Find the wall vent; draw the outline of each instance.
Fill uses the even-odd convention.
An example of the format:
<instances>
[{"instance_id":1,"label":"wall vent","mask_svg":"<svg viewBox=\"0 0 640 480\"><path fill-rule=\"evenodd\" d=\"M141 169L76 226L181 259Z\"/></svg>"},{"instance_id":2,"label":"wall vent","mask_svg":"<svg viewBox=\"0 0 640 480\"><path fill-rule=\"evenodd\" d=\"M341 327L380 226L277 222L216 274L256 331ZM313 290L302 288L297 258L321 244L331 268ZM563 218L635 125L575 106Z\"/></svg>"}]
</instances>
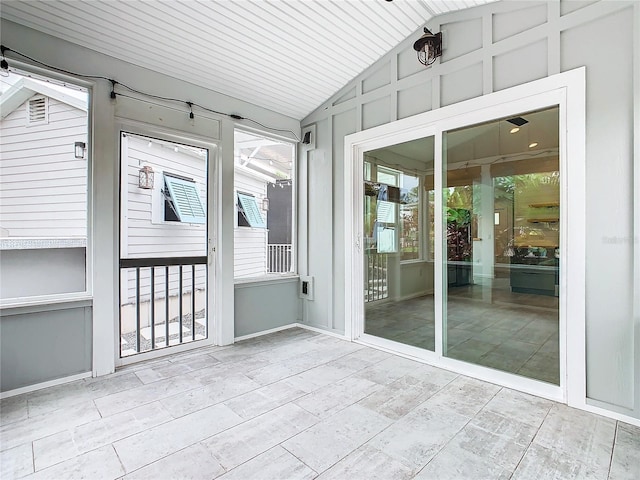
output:
<instances>
[{"instance_id":1,"label":"wall vent","mask_svg":"<svg viewBox=\"0 0 640 480\"><path fill-rule=\"evenodd\" d=\"M48 98L43 96L38 96L30 99L27 104L27 122L29 125L38 124L48 123Z\"/></svg>"}]
</instances>

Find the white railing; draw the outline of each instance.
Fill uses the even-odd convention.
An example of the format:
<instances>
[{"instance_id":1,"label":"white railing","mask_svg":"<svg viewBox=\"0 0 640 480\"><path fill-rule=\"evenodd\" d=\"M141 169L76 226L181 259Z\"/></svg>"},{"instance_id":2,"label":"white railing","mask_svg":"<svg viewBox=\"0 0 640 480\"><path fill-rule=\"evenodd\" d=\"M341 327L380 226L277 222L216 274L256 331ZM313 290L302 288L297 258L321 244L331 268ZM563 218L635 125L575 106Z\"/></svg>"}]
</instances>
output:
<instances>
[{"instance_id":1,"label":"white railing","mask_svg":"<svg viewBox=\"0 0 640 480\"><path fill-rule=\"evenodd\" d=\"M388 298L388 254L367 253L366 256L367 267L365 271L365 287L364 298L365 302L371 302Z\"/></svg>"},{"instance_id":2,"label":"white railing","mask_svg":"<svg viewBox=\"0 0 640 480\"><path fill-rule=\"evenodd\" d=\"M284 273L291 272L292 268L292 244L268 244L267 269L268 273Z\"/></svg>"}]
</instances>

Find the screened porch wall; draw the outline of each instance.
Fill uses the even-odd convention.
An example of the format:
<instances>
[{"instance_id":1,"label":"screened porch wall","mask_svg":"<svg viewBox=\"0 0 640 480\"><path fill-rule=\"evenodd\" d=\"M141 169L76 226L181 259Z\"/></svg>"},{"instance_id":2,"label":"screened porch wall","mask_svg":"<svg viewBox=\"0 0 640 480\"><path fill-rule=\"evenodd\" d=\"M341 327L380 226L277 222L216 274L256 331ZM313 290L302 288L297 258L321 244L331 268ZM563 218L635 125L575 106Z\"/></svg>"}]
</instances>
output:
<instances>
[{"instance_id":1,"label":"screened porch wall","mask_svg":"<svg viewBox=\"0 0 640 480\"><path fill-rule=\"evenodd\" d=\"M302 121L303 128L312 127L316 132L316 149L309 152L310 181L308 196L308 215L315 220L308 223L308 252L333 251L333 262L327 262L325 256L309 254L309 275L314 275L317 286L314 302L307 302L304 323L343 334L345 303L345 247L349 242L344 235L344 182L344 137L352 133L519 85L586 65L587 77L587 206L586 257L587 395L593 404L640 419L640 338L637 319L634 324L634 292L640 291L640 285L634 285L634 264L640 257L640 245L634 239L634 217L640 222L638 213L634 213L634 149L640 151L640 139L633 117L640 118L640 105L638 101L639 69L634 70L634 37L638 38L640 10L637 2L598 2L551 1L547 2L498 2L433 18L426 25L434 32L443 32L443 57L427 69L418 62L412 44L423 32L417 31L351 82Z\"/></svg>"}]
</instances>

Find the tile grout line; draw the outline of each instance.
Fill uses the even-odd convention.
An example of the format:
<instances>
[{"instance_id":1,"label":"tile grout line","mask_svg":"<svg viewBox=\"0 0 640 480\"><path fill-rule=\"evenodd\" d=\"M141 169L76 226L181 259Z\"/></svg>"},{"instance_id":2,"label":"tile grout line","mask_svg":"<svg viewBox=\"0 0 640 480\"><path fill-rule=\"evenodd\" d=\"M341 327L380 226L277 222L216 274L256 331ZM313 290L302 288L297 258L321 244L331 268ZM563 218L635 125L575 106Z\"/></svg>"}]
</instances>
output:
<instances>
[{"instance_id":1,"label":"tile grout line","mask_svg":"<svg viewBox=\"0 0 640 480\"><path fill-rule=\"evenodd\" d=\"M618 431L619 425L619 421L616 421L613 439L613 443L612 445L607 474L607 479L609 479L611 474L611 469L613 464L613 460L615 448L617 441Z\"/></svg>"},{"instance_id":2,"label":"tile grout line","mask_svg":"<svg viewBox=\"0 0 640 480\"><path fill-rule=\"evenodd\" d=\"M544 418L538 427L529 444L524 451L520 459L513 470L509 478L510 480L518 469L527 453L528 453L531 446L534 443L535 439L538 435L540 430L544 424L548 417L553 407L553 403L546 413Z\"/></svg>"},{"instance_id":3,"label":"tile grout line","mask_svg":"<svg viewBox=\"0 0 640 480\"><path fill-rule=\"evenodd\" d=\"M488 404L490 402L505 388L501 386L482 406L476 414L475 414L459 429L456 432L445 444L441 446L428 462L419 469L414 476L414 477L420 474L420 472L430 464L452 441L461 431L468 426L471 422Z\"/></svg>"},{"instance_id":4,"label":"tile grout line","mask_svg":"<svg viewBox=\"0 0 640 480\"><path fill-rule=\"evenodd\" d=\"M279 446L290 454L313 472L315 473L315 478L320 475L320 473L306 463L292 452L290 451L283 445L284 441L277 445ZM292 438L294 437L289 437Z\"/></svg>"},{"instance_id":5,"label":"tile grout line","mask_svg":"<svg viewBox=\"0 0 640 480\"><path fill-rule=\"evenodd\" d=\"M112 443L107 444L111 447L111 448L115 454L121 466L124 473L121 477L127 476L129 472L127 472L127 470L118 453L112 441ZM120 477L116 477L119 478L121 478ZM103 447L98 447L101 448Z\"/></svg>"},{"instance_id":6,"label":"tile grout line","mask_svg":"<svg viewBox=\"0 0 640 480\"><path fill-rule=\"evenodd\" d=\"M35 463L35 458L34 443L32 440L31 445L32 463L32 470L35 475L36 470Z\"/></svg>"}]
</instances>

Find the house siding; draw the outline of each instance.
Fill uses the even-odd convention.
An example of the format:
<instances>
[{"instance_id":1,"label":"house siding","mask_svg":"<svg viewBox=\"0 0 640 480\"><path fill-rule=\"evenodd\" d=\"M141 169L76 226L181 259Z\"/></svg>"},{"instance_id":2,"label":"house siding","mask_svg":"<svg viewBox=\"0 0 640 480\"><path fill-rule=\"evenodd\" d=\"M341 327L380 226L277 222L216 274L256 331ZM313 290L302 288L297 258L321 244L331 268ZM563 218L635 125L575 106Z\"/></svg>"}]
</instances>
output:
<instances>
[{"instance_id":1,"label":"house siding","mask_svg":"<svg viewBox=\"0 0 640 480\"><path fill-rule=\"evenodd\" d=\"M234 228L234 275L236 278L245 277L252 277L266 275L267 235L268 230L263 228L241 227ZM237 191L254 195L260 208L262 199L266 197L267 182L242 173L241 169L235 169L235 173L234 186ZM266 223L266 212L260 211Z\"/></svg>"},{"instance_id":2,"label":"house siding","mask_svg":"<svg viewBox=\"0 0 640 480\"><path fill-rule=\"evenodd\" d=\"M164 184L163 173L174 174L190 178L196 183L205 210L207 203L207 191L206 187L207 165L206 158L193 153L175 152L172 147L164 142L151 140L151 148L148 138L127 134L121 139L122 159L128 163L123 168L122 187L121 258L180 257L207 255L207 241L206 224L196 224L177 222L164 222L164 201L161 191L165 188ZM136 302L136 269L129 269L121 274L121 300L123 304ZM151 166L155 174L153 189L139 189L139 169L146 165ZM140 289L142 301L148 301L150 294L150 269L146 268L140 270ZM155 274L155 298L165 298L165 268L157 268ZM179 290L179 280L178 267L171 267L169 275L170 280L169 291L170 296L177 295ZM206 266L199 266L196 270L196 289L204 289L206 285ZM191 267L185 267L183 274L183 293L192 292Z\"/></svg>"},{"instance_id":3,"label":"house siding","mask_svg":"<svg viewBox=\"0 0 640 480\"><path fill-rule=\"evenodd\" d=\"M87 142L87 116L86 112L49 97L49 123L27 125L26 102L1 121L0 150L0 235L7 237L87 237L87 159L75 159L74 142Z\"/></svg>"}]
</instances>

